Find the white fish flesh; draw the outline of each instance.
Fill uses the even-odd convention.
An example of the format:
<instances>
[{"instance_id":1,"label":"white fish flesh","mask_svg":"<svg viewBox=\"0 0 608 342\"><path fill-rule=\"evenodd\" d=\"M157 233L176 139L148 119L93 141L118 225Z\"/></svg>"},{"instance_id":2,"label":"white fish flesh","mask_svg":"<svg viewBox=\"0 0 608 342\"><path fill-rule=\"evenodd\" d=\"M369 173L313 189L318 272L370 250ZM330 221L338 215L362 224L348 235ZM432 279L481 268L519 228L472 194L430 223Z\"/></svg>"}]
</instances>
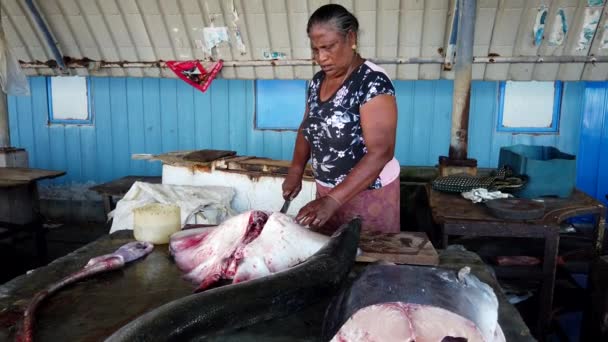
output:
<instances>
[{"instance_id":1,"label":"white fish flesh","mask_svg":"<svg viewBox=\"0 0 608 342\"><path fill-rule=\"evenodd\" d=\"M238 266L234 279L234 283L240 282L261 277L287 269L303 262L329 241L329 237L309 230L296 223L292 217L279 213L273 213L268 219L259 236L247 245L242 251L242 259Z\"/></svg>"},{"instance_id":2,"label":"white fish flesh","mask_svg":"<svg viewBox=\"0 0 608 342\"><path fill-rule=\"evenodd\" d=\"M376 342L440 342L456 341L481 342L485 341L480 331L473 322L461 316L447 310L438 307L400 302L393 302L373 305L359 310L347 321L330 342L353 342L357 341ZM491 342L505 341L504 335L498 326Z\"/></svg>"},{"instance_id":3,"label":"white fish flesh","mask_svg":"<svg viewBox=\"0 0 608 342\"><path fill-rule=\"evenodd\" d=\"M222 279L233 280L235 283L257 278L287 269L301 263L316 252L330 239L326 236L310 231L296 223L291 217L280 213L267 214L261 211L249 211L231 218L216 227L176 233L171 237L170 250L178 267L186 273L186 278L199 284L199 292L214 286Z\"/></svg>"},{"instance_id":4,"label":"white fish flesh","mask_svg":"<svg viewBox=\"0 0 608 342\"><path fill-rule=\"evenodd\" d=\"M498 323L498 301L493 289L470 273L466 266L457 272L447 269L406 265L373 265L366 268L350 287L346 288L332 301L325 315L323 334L324 340L331 340L337 342L364 341L371 342L375 341L458 342L468 341L501 342L505 341L505 337Z\"/></svg>"}]
</instances>

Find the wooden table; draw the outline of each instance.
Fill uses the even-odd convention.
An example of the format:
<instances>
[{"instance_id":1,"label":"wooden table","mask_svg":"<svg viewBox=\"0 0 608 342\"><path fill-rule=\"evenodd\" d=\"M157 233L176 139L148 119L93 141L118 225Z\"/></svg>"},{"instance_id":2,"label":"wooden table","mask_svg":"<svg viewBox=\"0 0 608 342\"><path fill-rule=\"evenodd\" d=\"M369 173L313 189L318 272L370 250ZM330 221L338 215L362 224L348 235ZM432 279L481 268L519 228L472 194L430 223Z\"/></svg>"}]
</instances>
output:
<instances>
[{"instance_id":1,"label":"wooden table","mask_svg":"<svg viewBox=\"0 0 608 342\"><path fill-rule=\"evenodd\" d=\"M483 204L474 204L458 194L451 194L432 190L431 186L427 184L427 194L434 222L442 226L442 243L444 247L448 245L448 235L499 237L512 237L544 239L543 275L540 296L540 306L538 328L538 335L542 337L550 324L558 253L560 225L566 219L582 215L590 214L596 216L596 224L594 228L593 247L596 254L600 255L602 251L605 222L606 209L603 204L579 190L575 190L569 198L545 198L546 211L542 219L526 221L508 221L494 217Z\"/></svg>"},{"instance_id":2,"label":"wooden table","mask_svg":"<svg viewBox=\"0 0 608 342\"><path fill-rule=\"evenodd\" d=\"M66 174L64 171L58 171L28 168L0 167L0 238L13 235L20 231L33 232L36 243L36 249L39 262L44 263L46 260L46 242L45 235L39 211L39 200L37 186L37 180L55 178Z\"/></svg>"},{"instance_id":3,"label":"wooden table","mask_svg":"<svg viewBox=\"0 0 608 342\"><path fill-rule=\"evenodd\" d=\"M195 286L184 280L183 275L168 256L167 245L159 245L144 259L128 264L125 268L77 283L64 289L44 302L38 312L35 327L35 341L101 341L131 320L163 304L191 294ZM26 275L20 276L0 286L0 337L0 341L13 341L16 326L29 299L38 291L82 267L90 258L115 251L118 247L133 240L132 231L122 230L101 238L53 262ZM319 341L325 310L331 298L320 298L319 302L289 316L259 323L253 326L223 333L205 340L226 342L281 341ZM534 340L515 307L509 303L489 269L478 256L470 252L449 249L440 253L440 267L457 270L465 266L471 267L471 272L494 289L499 301L498 320L509 342L529 342ZM356 264L347 282L352 280L367 264Z\"/></svg>"},{"instance_id":4,"label":"wooden table","mask_svg":"<svg viewBox=\"0 0 608 342\"><path fill-rule=\"evenodd\" d=\"M100 194L102 197L104 205L104 210L106 215L114 209L113 197L123 197L126 193L130 189L134 182L138 181L150 183L161 183L162 179L160 176L126 176L121 178L91 187L90 189Z\"/></svg>"}]
</instances>

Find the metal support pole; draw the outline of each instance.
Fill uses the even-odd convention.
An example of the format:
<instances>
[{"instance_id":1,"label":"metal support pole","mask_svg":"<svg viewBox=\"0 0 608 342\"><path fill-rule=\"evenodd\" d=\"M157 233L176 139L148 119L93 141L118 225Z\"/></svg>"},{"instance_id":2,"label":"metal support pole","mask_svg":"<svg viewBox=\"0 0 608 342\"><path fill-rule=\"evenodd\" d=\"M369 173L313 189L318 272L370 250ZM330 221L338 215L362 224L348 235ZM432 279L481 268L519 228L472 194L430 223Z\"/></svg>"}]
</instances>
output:
<instances>
[{"instance_id":1,"label":"metal support pole","mask_svg":"<svg viewBox=\"0 0 608 342\"><path fill-rule=\"evenodd\" d=\"M459 11L458 32L456 52L455 74L452 113L452 118L451 137L449 153L449 158L456 160L463 160L467 159L468 128L471 85L472 75L473 47L474 33L476 14L476 0L458 0Z\"/></svg>"},{"instance_id":2,"label":"metal support pole","mask_svg":"<svg viewBox=\"0 0 608 342\"><path fill-rule=\"evenodd\" d=\"M8 105L7 96L0 88L0 149L7 147L10 147L10 136L8 118ZM2 23L1 14L0 17L0 42L4 40L5 44L1 44L0 45L0 50L2 49L2 45L4 45L4 49L8 49L8 45L4 38L4 33ZM3 52L1 50L0 54Z\"/></svg>"},{"instance_id":3,"label":"metal support pole","mask_svg":"<svg viewBox=\"0 0 608 342\"><path fill-rule=\"evenodd\" d=\"M8 106L7 95L0 89L0 149L7 147L10 147L10 135L8 119Z\"/></svg>"}]
</instances>

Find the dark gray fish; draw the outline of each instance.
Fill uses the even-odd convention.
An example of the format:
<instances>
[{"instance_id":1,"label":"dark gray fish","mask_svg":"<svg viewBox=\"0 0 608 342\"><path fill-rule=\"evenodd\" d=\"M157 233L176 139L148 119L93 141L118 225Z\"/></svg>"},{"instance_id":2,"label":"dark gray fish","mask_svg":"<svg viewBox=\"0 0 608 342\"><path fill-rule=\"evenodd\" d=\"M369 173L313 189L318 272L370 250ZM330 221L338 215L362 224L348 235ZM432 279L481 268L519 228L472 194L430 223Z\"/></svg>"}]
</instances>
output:
<instances>
[{"instance_id":1,"label":"dark gray fish","mask_svg":"<svg viewBox=\"0 0 608 342\"><path fill-rule=\"evenodd\" d=\"M98 274L122 268L126 264L144 257L150 253L154 247L151 243L136 241L123 245L113 253L104 255L90 259L84 268L66 277L42 290L34 295L24 313L22 325L18 333L16 334L15 341L24 342L29 342L33 340L34 332L34 323L35 313L38 308L45 299L57 292L62 288L77 281L94 276Z\"/></svg>"},{"instance_id":2,"label":"dark gray fish","mask_svg":"<svg viewBox=\"0 0 608 342\"><path fill-rule=\"evenodd\" d=\"M337 333L344 323L360 309L377 304L395 302L433 306L444 309L459 315L473 322L478 328L487 341L491 341L497 332L498 306L498 301L492 288L470 273L466 267L457 272L441 268L406 265L374 265L366 268L350 287L345 289L333 300L326 312L323 329L323 338L328 341ZM454 337L446 336L445 341L457 341Z\"/></svg>"},{"instance_id":3,"label":"dark gray fish","mask_svg":"<svg viewBox=\"0 0 608 342\"><path fill-rule=\"evenodd\" d=\"M325 246L303 263L292 268L269 276L231 285L219 287L185 297L166 304L137 318L110 336L106 341L178 341L197 340L218 332L249 326L262 321L288 315L320 300L325 296L333 294L349 273L356 257L361 221L356 219L341 227Z\"/></svg>"}]
</instances>

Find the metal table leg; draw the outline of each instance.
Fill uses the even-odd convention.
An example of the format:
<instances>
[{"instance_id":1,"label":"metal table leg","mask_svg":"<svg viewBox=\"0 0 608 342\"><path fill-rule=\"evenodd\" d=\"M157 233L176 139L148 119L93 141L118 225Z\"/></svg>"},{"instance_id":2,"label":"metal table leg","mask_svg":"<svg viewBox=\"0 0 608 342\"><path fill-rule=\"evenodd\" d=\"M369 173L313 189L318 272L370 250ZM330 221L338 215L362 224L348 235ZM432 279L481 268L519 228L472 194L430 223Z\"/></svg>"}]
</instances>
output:
<instances>
[{"instance_id":1,"label":"metal table leg","mask_svg":"<svg viewBox=\"0 0 608 342\"><path fill-rule=\"evenodd\" d=\"M539 318L537 330L539 339L544 340L552 319L552 310L555 281L557 263L559 240L559 227L555 226L554 229L547 229L545 235L545 242L543 266L543 281L540 294L540 305Z\"/></svg>"},{"instance_id":2,"label":"metal table leg","mask_svg":"<svg viewBox=\"0 0 608 342\"><path fill-rule=\"evenodd\" d=\"M102 197L103 198L104 210L106 217L113 209L113 200L111 195L104 194Z\"/></svg>"}]
</instances>

